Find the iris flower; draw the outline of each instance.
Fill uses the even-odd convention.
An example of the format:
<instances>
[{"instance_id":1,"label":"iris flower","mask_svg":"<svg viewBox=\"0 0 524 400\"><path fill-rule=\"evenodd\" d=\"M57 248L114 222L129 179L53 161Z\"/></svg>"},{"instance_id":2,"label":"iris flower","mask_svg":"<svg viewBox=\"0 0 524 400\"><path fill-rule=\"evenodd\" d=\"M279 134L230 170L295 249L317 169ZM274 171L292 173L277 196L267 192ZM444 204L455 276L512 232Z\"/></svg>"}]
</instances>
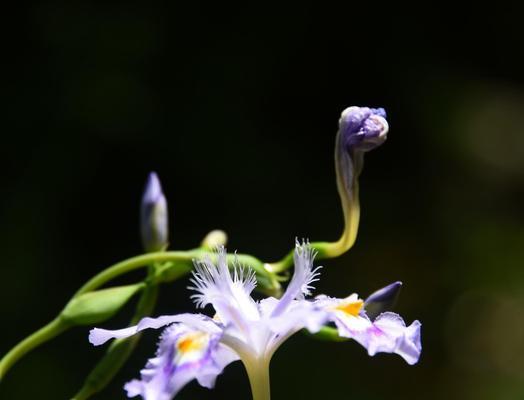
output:
<instances>
[{"instance_id":1,"label":"iris flower","mask_svg":"<svg viewBox=\"0 0 524 400\"><path fill-rule=\"evenodd\" d=\"M366 304L377 304L390 298L392 293L396 293L400 283L395 283L375 293L365 301L353 294L343 299L320 296L313 299L306 299L310 294L313 282L318 280L320 267L313 268L315 253L307 243L297 243L294 254L294 274L283 296L279 299L271 297L256 301L250 296L256 285L255 271L235 263L230 271L227 262L226 253L223 247L217 249L216 264L209 257L195 262L191 290L195 291L192 297L198 307L212 306L216 314L212 317L202 314L180 314L141 319L138 325L118 330L92 329L88 338L93 345L100 345L113 338L126 338L148 328L156 329L165 327L160 339L155 357L151 358L141 372L141 378L130 381L125 386L128 397L141 396L147 400L170 400L189 382L195 378L201 386L212 388L217 377L230 362L242 360L248 374L254 400L266 400L270 399L269 376L269 364L272 356L282 343L295 333L305 328L312 333L318 332L325 325L334 324L340 336L353 339L365 347L370 355L382 352L399 354L409 364L416 364L421 353L420 330L421 325L417 320L407 327L400 315L385 311L372 320L366 313Z\"/></svg>"}]
</instances>

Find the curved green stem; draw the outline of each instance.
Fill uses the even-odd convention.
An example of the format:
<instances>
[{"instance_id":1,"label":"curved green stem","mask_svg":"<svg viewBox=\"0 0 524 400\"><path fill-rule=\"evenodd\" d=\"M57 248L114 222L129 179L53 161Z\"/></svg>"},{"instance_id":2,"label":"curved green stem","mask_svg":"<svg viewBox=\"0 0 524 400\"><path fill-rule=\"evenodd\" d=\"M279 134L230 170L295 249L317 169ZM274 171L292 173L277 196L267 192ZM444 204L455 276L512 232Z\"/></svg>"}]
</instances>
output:
<instances>
[{"instance_id":1,"label":"curved green stem","mask_svg":"<svg viewBox=\"0 0 524 400\"><path fill-rule=\"evenodd\" d=\"M333 242L314 242L310 243L311 247L317 250L317 259L328 259L337 257L345 253L352 247L355 242L357 235L359 223L360 211L357 199L349 212L349 218L346 219L346 225L343 233L337 241ZM293 264L293 260L294 250L291 250L288 254L278 262L265 264L265 268L270 272L275 273L280 273L290 268Z\"/></svg>"},{"instance_id":2,"label":"curved green stem","mask_svg":"<svg viewBox=\"0 0 524 400\"><path fill-rule=\"evenodd\" d=\"M92 278L86 283L75 293L74 297L89 291L95 290L102 286L111 280L121 275L136 269L147 267L152 264L155 263L170 261L189 261L196 256L194 251L172 251L170 252L158 252L145 254L133 257L115 264L101 272Z\"/></svg>"},{"instance_id":3,"label":"curved green stem","mask_svg":"<svg viewBox=\"0 0 524 400\"><path fill-rule=\"evenodd\" d=\"M45 342L55 337L67 329L70 325L58 317L26 338L9 351L2 359L0 362L0 380L2 380L5 374L16 361L33 349Z\"/></svg>"},{"instance_id":4,"label":"curved green stem","mask_svg":"<svg viewBox=\"0 0 524 400\"><path fill-rule=\"evenodd\" d=\"M358 198L357 194L352 202L352 206L347 210L344 210L345 220L345 228L340 238L334 242L312 242L311 247L317 250L317 259L335 258L347 252L354 245L357 235L360 216L360 210ZM264 264L267 271L274 273L279 273L288 269L293 265L293 260L294 250L292 250L277 262Z\"/></svg>"},{"instance_id":5,"label":"curved green stem","mask_svg":"<svg viewBox=\"0 0 524 400\"><path fill-rule=\"evenodd\" d=\"M89 291L95 290L117 277L133 270L146 267L152 264L172 261L176 263L168 267L175 270L180 268L180 264L177 265L176 262L190 262L194 259L200 258L207 254L213 259L215 256L207 250L201 248L187 251L180 251L158 252L145 254L127 259L112 266L101 272L91 279L85 284L75 293L74 297ZM269 271L265 269L263 263L255 257L245 254L237 254L233 255L228 255L228 262L232 263L236 261L244 265L248 265L256 271L260 283L269 290L278 289L280 286L275 275ZM182 274L189 271L189 269L178 271Z\"/></svg>"},{"instance_id":6,"label":"curved green stem","mask_svg":"<svg viewBox=\"0 0 524 400\"><path fill-rule=\"evenodd\" d=\"M336 138L335 153L335 165L337 188L340 199L344 220L344 229L341 236L337 241L331 242L314 242L310 245L318 251L317 257L320 259L337 257L348 251L354 244L357 236L360 217L359 190L358 179L363 167L363 152L355 150L350 152L346 150L341 140L341 135L339 130ZM292 251L279 261L273 263L265 264L266 270L274 273L278 273L290 268L293 263L293 251Z\"/></svg>"}]
</instances>

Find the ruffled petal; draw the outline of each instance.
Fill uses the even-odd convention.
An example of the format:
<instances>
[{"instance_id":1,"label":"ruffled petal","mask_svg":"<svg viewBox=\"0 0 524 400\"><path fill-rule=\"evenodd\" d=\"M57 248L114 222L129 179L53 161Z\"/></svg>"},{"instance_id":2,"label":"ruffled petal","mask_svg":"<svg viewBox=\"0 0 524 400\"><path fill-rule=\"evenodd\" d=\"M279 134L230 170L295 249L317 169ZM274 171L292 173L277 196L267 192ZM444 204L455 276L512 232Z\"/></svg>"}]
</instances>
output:
<instances>
[{"instance_id":1,"label":"ruffled petal","mask_svg":"<svg viewBox=\"0 0 524 400\"><path fill-rule=\"evenodd\" d=\"M337 326L340 336L352 338L366 348L370 357L380 352L389 353L394 353L400 355L408 364L413 365L418 361L421 352L420 331L421 325L419 321L415 321L407 328L403 319L397 314L391 312L387 312L378 316L373 322L366 316L349 317L332 316L333 320Z\"/></svg>"},{"instance_id":2,"label":"ruffled petal","mask_svg":"<svg viewBox=\"0 0 524 400\"><path fill-rule=\"evenodd\" d=\"M374 353L381 352L395 353L401 356L408 364L412 365L418 362L421 352L421 323L416 319L410 326L406 327L402 318L396 314L389 311L378 316L373 323L374 327L372 334L372 347L367 348L369 352L373 351Z\"/></svg>"},{"instance_id":3,"label":"ruffled petal","mask_svg":"<svg viewBox=\"0 0 524 400\"><path fill-rule=\"evenodd\" d=\"M420 329L421 325L419 321L414 321L408 328L403 319L397 314L390 312L382 313L373 321L367 316L363 308L363 302L355 293L345 299L339 299L322 296L317 297L315 305L323 309L329 314L329 318L336 326L340 336L352 338L366 348L370 357L381 352L399 354L410 366L418 361L421 351Z\"/></svg>"},{"instance_id":4,"label":"ruffled petal","mask_svg":"<svg viewBox=\"0 0 524 400\"><path fill-rule=\"evenodd\" d=\"M217 377L228 364L239 358L228 348L219 342L223 333L213 333L193 329L183 324L176 323L165 329L161 337L156 356L148 361L145 367L141 372L141 379L128 382L124 387L127 392L128 397L141 396L146 400L171 400L190 380L197 379L202 386L212 388Z\"/></svg>"},{"instance_id":5,"label":"ruffled petal","mask_svg":"<svg viewBox=\"0 0 524 400\"><path fill-rule=\"evenodd\" d=\"M102 344L113 338L118 339L130 337L145 329L156 329L176 322L180 322L197 329L216 333L220 332L221 330L210 318L204 315L186 313L188 314L183 314L168 316L162 316L155 318L146 317L139 321L137 325L122 329L116 330L109 330L97 328L92 329L89 334L89 340L91 344L97 346Z\"/></svg>"}]
</instances>

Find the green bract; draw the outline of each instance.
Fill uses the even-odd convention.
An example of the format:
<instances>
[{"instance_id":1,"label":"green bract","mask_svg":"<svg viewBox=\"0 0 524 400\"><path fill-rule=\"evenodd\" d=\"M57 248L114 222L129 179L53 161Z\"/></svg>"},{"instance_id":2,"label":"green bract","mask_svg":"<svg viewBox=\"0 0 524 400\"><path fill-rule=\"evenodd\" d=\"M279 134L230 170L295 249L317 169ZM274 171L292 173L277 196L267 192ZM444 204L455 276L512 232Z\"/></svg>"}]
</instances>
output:
<instances>
[{"instance_id":1,"label":"green bract","mask_svg":"<svg viewBox=\"0 0 524 400\"><path fill-rule=\"evenodd\" d=\"M145 286L144 282L138 284L116 287L89 292L72 299L66 306L62 312L60 317L65 321L77 325L85 325L102 322L113 316L130 298Z\"/></svg>"}]
</instances>

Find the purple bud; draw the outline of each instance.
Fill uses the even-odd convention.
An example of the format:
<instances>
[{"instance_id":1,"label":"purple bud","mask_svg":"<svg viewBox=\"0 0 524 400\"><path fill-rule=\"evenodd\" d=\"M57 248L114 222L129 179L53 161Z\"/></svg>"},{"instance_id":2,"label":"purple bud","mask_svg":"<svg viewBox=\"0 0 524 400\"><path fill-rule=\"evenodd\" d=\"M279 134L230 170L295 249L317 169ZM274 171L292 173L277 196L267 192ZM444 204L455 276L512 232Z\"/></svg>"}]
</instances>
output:
<instances>
[{"instance_id":1,"label":"purple bud","mask_svg":"<svg viewBox=\"0 0 524 400\"><path fill-rule=\"evenodd\" d=\"M165 249L168 244L168 219L167 202L162 190L160 182L156 173L151 172L146 183L142 199L141 208L141 228L142 242L145 250L149 252L159 251Z\"/></svg>"},{"instance_id":2,"label":"purple bud","mask_svg":"<svg viewBox=\"0 0 524 400\"><path fill-rule=\"evenodd\" d=\"M373 293L365 300L364 304L364 308L368 316L373 319L380 314L385 311L391 310L398 297L402 284L402 282L398 281L378 290Z\"/></svg>"},{"instance_id":3,"label":"purple bud","mask_svg":"<svg viewBox=\"0 0 524 400\"><path fill-rule=\"evenodd\" d=\"M375 109L366 107L351 106L344 110L339 121L340 130L342 137L342 142L347 151L353 150L368 151L380 145L386 140L387 134L389 128L386 119L386 111L382 108Z\"/></svg>"}]
</instances>

